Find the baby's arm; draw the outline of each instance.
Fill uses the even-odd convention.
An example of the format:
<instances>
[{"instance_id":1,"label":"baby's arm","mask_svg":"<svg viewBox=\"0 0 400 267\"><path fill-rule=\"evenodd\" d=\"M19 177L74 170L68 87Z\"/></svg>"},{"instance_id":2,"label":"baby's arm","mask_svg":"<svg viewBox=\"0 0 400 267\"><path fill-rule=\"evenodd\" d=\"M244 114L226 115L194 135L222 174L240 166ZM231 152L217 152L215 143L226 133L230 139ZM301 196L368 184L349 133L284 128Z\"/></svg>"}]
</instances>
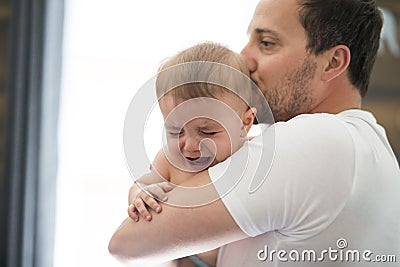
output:
<instances>
[{"instance_id":1,"label":"baby's arm","mask_svg":"<svg viewBox=\"0 0 400 267\"><path fill-rule=\"evenodd\" d=\"M182 175L182 171L172 166L167 159L164 154L157 156L154 162L155 166L161 166L163 171L163 169L168 170L168 174L164 174L168 176L168 181L170 181L170 176L176 176L174 177L181 176L185 176L185 179L191 179L189 178L196 173L186 173ZM216 266L217 257L219 248L213 250L197 254L195 255L199 258L205 263L210 266ZM196 267L200 266L196 264L190 256L188 257L182 258L178 260L178 267ZM179 185L180 181L173 180L172 183ZM166 168L165 165L169 165Z\"/></svg>"},{"instance_id":2,"label":"baby's arm","mask_svg":"<svg viewBox=\"0 0 400 267\"><path fill-rule=\"evenodd\" d=\"M131 187L129 197L129 203L128 214L135 222L139 221L139 215L140 215L149 221L153 218L147 208L149 207L157 213L161 212L161 207L157 201L158 200L166 201L167 197L165 193L170 191L174 188L169 184L170 178L170 170L171 166L164 154L163 150L160 150L156 156L151 166L150 165L151 172L143 176L135 182L134 186Z\"/></svg>"},{"instance_id":3,"label":"baby's arm","mask_svg":"<svg viewBox=\"0 0 400 267\"><path fill-rule=\"evenodd\" d=\"M138 221L139 219L139 214L149 221L152 219L150 212L146 209L149 207L157 213L161 213L161 207L158 202L154 198L154 196L163 201L167 201L162 197L167 195L163 194L173 189L173 187L169 184L170 180L171 172L175 174L181 171L173 167L166 157L163 150L161 149L156 156L151 167L151 173L140 178L131 189L136 191L128 194L134 196L132 208L128 210L129 215L133 220ZM210 266L215 266L219 248L199 254L195 255ZM188 257L186 257L178 260L178 266L181 267L199 266ZM185 174L186 179L195 173ZM177 181L173 182L177 184ZM163 181L160 177L164 179Z\"/></svg>"},{"instance_id":4,"label":"baby's arm","mask_svg":"<svg viewBox=\"0 0 400 267\"><path fill-rule=\"evenodd\" d=\"M137 182L131 188L130 198L129 203L131 203L128 208L128 213L131 218L132 219L137 222L139 221L139 215L146 219L147 221L151 221L152 217L148 209L148 206L157 213L160 213L162 209L160 205L157 200L167 201L167 196L165 193L170 191L174 188L167 182L161 182L163 183L149 184L151 185L140 184L140 187Z\"/></svg>"}]
</instances>

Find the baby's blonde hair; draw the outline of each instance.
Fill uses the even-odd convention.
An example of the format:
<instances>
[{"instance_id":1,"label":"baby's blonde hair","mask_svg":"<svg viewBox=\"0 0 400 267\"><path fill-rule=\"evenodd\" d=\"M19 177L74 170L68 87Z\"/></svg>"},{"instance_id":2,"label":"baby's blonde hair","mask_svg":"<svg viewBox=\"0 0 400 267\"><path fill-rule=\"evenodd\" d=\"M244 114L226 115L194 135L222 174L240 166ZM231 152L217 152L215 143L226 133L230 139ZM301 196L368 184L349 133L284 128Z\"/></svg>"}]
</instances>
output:
<instances>
[{"instance_id":1,"label":"baby's blonde hair","mask_svg":"<svg viewBox=\"0 0 400 267\"><path fill-rule=\"evenodd\" d=\"M171 94L176 102L177 99L185 101L193 98L204 97L218 98L225 94L231 93L242 98L240 101L246 103L247 108L250 102L251 92L251 83L249 77L249 71L245 61L240 55L222 45L214 43L206 42L194 46L184 50L176 55L168 59L160 66L156 83L156 92L159 99L166 94ZM181 81L198 81L200 77L214 77L209 80L217 80L219 85L208 82L191 82L176 86ZM195 68L185 68L183 64L191 62L196 62ZM229 90L223 86L234 85L229 87ZM208 62L218 63L220 64L211 64ZM182 66L182 68L175 68L178 66Z\"/></svg>"}]
</instances>

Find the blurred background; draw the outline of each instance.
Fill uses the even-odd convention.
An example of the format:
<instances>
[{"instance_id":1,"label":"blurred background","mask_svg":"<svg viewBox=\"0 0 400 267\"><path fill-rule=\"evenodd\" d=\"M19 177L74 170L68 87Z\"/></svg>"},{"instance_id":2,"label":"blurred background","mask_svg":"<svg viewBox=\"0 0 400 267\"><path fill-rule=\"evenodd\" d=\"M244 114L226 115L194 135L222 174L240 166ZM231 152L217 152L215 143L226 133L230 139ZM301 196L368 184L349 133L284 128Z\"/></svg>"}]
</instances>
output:
<instances>
[{"instance_id":1,"label":"blurred background","mask_svg":"<svg viewBox=\"0 0 400 267\"><path fill-rule=\"evenodd\" d=\"M370 88L368 93L365 99L363 108L374 113L379 123L385 127L390 142L398 160L400 156L400 1L396 0L377 0L378 3L382 9L385 21L381 39L381 44L378 57L372 74Z\"/></svg>"},{"instance_id":2,"label":"blurred background","mask_svg":"<svg viewBox=\"0 0 400 267\"><path fill-rule=\"evenodd\" d=\"M136 91L155 74L161 61L179 51L199 42L208 41L221 42L239 53L247 40L247 27L258 0L206 0L202 1L156 0L142 1L120 0L0 0L0 235L0 266L13 267L122 266L108 254L107 245L113 232L126 215L127 193L132 181L124 162L122 143L123 124L127 108ZM374 113L379 123L384 126L396 155L400 158L400 1L380 0L379 4L385 16L385 23L379 55L373 72L370 89L364 102L364 108ZM161 139L157 140L162 121L156 108L152 114L153 128L147 129L146 149L150 160L161 145Z\"/></svg>"}]
</instances>

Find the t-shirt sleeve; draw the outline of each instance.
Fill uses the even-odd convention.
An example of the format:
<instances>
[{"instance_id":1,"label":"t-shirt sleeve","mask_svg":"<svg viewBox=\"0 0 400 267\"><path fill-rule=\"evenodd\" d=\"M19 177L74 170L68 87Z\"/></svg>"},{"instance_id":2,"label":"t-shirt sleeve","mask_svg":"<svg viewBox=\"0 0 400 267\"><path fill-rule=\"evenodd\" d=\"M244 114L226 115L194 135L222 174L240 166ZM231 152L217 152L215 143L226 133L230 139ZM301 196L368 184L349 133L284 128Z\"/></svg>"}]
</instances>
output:
<instances>
[{"instance_id":1,"label":"t-shirt sleeve","mask_svg":"<svg viewBox=\"0 0 400 267\"><path fill-rule=\"evenodd\" d=\"M238 225L247 236L256 236L271 231L278 231L282 234L305 238L313 236L328 227L344 207L352 190L354 174L354 147L350 136L343 122L333 115L321 114L317 115L303 115L283 123L277 123L263 131L261 135L248 142L226 161L208 169L209 174L223 202Z\"/></svg>"}]
</instances>

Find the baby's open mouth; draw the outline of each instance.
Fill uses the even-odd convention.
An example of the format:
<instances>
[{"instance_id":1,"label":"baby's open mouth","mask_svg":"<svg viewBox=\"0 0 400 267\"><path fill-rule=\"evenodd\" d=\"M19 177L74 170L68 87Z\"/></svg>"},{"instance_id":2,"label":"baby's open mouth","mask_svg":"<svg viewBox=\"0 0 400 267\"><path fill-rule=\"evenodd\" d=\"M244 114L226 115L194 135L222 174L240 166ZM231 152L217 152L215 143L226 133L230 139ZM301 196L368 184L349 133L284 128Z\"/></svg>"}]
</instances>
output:
<instances>
[{"instance_id":1,"label":"baby's open mouth","mask_svg":"<svg viewBox=\"0 0 400 267\"><path fill-rule=\"evenodd\" d=\"M190 157L185 157L190 165L201 166L210 164L213 159L213 157L198 157L194 158Z\"/></svg>"}]
</instances>

